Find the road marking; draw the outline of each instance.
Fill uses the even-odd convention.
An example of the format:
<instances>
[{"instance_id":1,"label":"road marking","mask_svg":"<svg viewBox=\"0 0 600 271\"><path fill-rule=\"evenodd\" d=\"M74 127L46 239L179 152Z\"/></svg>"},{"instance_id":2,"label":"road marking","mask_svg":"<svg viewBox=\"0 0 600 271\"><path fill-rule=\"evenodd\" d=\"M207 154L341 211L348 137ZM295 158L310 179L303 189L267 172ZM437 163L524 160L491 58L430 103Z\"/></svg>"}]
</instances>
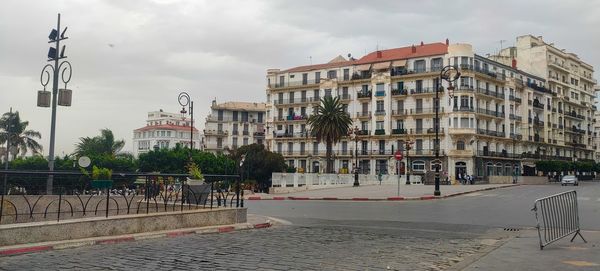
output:
<instances>
[{"instance_id":1,"label":"road marking","mask_svg":"<svg viewBox=\"0 0 600 271\"><path fill-rule=\"evenodd\" d=\"M579 267L585 267L598 266L598 264L596 263L584 261L563 261L563 263Z\"/></svg>"}]
</instances>

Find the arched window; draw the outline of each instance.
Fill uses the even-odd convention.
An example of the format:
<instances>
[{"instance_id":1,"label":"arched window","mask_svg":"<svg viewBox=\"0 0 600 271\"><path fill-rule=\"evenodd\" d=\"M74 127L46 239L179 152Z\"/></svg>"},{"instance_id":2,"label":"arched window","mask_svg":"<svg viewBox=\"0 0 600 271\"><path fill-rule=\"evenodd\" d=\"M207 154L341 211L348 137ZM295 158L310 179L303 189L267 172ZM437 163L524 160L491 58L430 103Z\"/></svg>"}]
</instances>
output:
<instances>
[{"instance_id":1,"label":"arched window","mask_svg":"<svg viewBox=\"0 0 600 271\"><path fill-rule=\"evenodd\" d=\"M486 165L486 175L488 176L492 176L493 174L493 168L494 168L492 163L490 162L489 161Z\"/></svg>"},{"instance_id":2,"label":"arched window","mask_svg":"<svg viewBox=\"0 0 600 271\"><path fill-rule=\"evenodd\" d=\"M423 161L417 160L419 161L413 161L412 164L412 170L415 171L421 171L419 172L425 171L425 162Z\"/></svg>"},{"instance_id":3,"label":"arched window","mask_svg":"<svg viewBox=\"0 0 600 271\"><path fill-rule=\"evenodd\" d=\"M430 165L431 171L435 171L437 165L438 167L439 165L439 171L442 172L442 168L441 161L439 160L434 160L430 162Z\"/></svg>"},{"instance_id":4,"label":"arched window","mask_svg":"<svg viewBox=\"0 0 600 271\"><path fill-rule=\"evenodd\" d=\"M465 149L465 145L464 141L460 140L458 142L457 140L456 149L459 150L463 150Z\"/></svg>"},{"instance_id":5,"label":"arched window","mask_svg":"<svg viewBox=\"0 0 600 271\"><path fill-rule=\"evenodd\" d=\"M511 176L512 174L512 165L510 164L506 164L504 165L505 169L504 175L507 176Z\"/></svg>"},{"instance_id":6,"label":"arched window","mask_svg":"<svg viewBox=\"0 0 600 271\"><path fill-rule=\"evenodd\" d=\"M497 163L495 166L495 175L497 176L502 175L502 168L503 168L501 163Z\"/></svg>"}]
</instances>

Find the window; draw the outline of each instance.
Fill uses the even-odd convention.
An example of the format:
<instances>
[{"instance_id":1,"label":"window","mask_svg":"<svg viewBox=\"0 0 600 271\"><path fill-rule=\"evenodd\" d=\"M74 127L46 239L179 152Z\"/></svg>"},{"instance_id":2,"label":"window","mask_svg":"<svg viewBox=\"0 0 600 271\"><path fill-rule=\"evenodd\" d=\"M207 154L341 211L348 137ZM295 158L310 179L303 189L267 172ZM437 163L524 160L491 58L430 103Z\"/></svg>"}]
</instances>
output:
<instances>
[{"instance_id":1,"label":"window","mask_svg":"<svg viewBox=\"0 0 600 271\"><path fill-rule=\"evenodd\" d=\"M376 104L376 110L378 113L385 112L384 105L384 101L377 101Z\"/></svg>"},{"instance_id":2,"label":"window","mask_svg":"<svg viewBox=\"0 0 600 271\"><path fill-rule=\"evenodd\" d=\"M384 128L384 122L382 121L377 121L376 124L376 129L379 130L383 130Z\"/></svg>"},{"instance_id":3,"label":"window","mask_svg":"<svg viewBox=\"0 0 600 271\"><path fill-rule=\"evenodd\" d=\"M308 83L308 75L307 73L303 73L302 76L302 84L305 85Z\"/></svg>"},{"instance_id":4,"label":"window","mask_svg":"<svg viewBox=\"0 0 600 271\"><path fill-rule=\"evenodd\" d=\"M327 77L328 79L332 79L337 78L337 71L335 70L330 70L329 72L328 70Z\"/></svg>"},{"instance_id":5,"label":"window","mask_svg":"<svg viewBox=\"0 0 600 271\"><path fill-rule=\"evenodd\" d=\"M320 83L320 78L321 80L320 76L321 78L321 73L319 72L315 72L315 83L318 84Z\"/></svg>"},{"instance_id":6,"label":"window","mask_svg":"<svg viewBox=\"0 0 600 271\"><path fill-rule=\"evenodd\" d=\"M234 121L238 121L238 111L233 111L232 114L232 120Z\"/></svg>"},{"instance_id":7,"label":"window","mask_svg":"<svg viewBox=\"0 0 600 271\"><path fill-rule=\"evenodd\" d=\"M421 172L425 171L425 162L423 161L413 161L412 164L412 170L415 171L421 171Z\"/></svg>"},{"instance_id":8,"label":"window","mask_svg":"<svg viewBox=\"0 0 600 271\"><path fill-rule=\"evenodd\" d=\"M465 150L465 145L464 141L459 141L461 140L457 141L456 146L457 146L456 149L459 150Z\"/></svg>"},{"instance_id":9,"label":"window","mask_svg":"<svg viewBox=\"0 0 600 271\"><path fill-rule=\"evenodd\" d=\"M349 80L350 76L349 78L349 68L348 70L347 68L343 70L343 80Z\"/></svg>"},{"instance_id":10,"label":"window","mask_svg":"<svg viewBox=\"0 0 600 271\"><path fill-rule=\"evenodd\" d=\"M414 68L415 72L425 72L426 68L426 64L425 60L418 60L414 62Z\"/></svg>"}]
</instances>

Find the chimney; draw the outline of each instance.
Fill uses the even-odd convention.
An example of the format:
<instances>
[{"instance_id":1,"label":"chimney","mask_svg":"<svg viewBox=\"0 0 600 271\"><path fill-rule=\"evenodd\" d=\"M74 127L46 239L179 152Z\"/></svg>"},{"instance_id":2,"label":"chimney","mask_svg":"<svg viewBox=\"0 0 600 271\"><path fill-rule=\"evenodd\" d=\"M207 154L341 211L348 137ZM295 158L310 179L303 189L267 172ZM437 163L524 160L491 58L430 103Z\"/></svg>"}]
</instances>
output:
<instances>
[{"instance_id":1,"label":"chimney","mask_svg":"<svg viewBox=\"0 0 600 271\"><path fill-rule=\"evenodd\" d=\"M420 46L423 46L424 44L422 40L420 43Z\"/></svg>"},{"instance_id":2,"label":"chimney","mask_svg":"<svg viewBox=\"0 0 600 271\"><path fill-rule=\"evenodd\" d=\"M517 60L513 58L512 61L512 66L511 64L512 68L517 69Z\"/></svg>"},{"instance_id":3,"label":"chimney","mask_svg":"<svg viewBox=\"0 0 600 271\"><path fill-rule=\"evenodd\" d=\"M446 41L446 45L449 45L449 39L447 37Z\"/></svg>"},{"instance_id":4,"label":"chimney","mask_svg":"<svg viewBox=\"0 0 600 271\"><path fill-rule=\"evenodd\" d=\"M377 58L382 58L382 52L378 50L376 53Z\"/></svg>"},{"instance_id":5,"label":"chimney","mask_svg":"<svg viewBox=\"0 0 600 271\"><path fill-rule=\"evenodd\" d=\"M416 53L416 47L413 45L412 44L411 51L412 53Z\"/></svg>"}]
</instances>

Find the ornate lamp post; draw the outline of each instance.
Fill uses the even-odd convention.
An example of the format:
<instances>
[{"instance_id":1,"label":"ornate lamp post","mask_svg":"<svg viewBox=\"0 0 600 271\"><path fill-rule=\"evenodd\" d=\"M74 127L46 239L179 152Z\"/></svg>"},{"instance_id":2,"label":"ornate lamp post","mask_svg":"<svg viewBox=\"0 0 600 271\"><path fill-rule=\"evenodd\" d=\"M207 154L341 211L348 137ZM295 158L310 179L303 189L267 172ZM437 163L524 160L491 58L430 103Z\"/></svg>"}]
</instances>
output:
<instances>
[{"instance_id":1,"label":"ornate lamp post","mask_svg":"<svg viewBox=\"0 0 600 271\"><path fill-rule=\"evenodd\" d=\"M358 187L359 186L358 157L358 148L357 144L359 139L357 135L360 135L360 129L356 126L348 131L348 135L352 137L355 143L355 148L354 153L355 151L355 162L353 170L354 170L354 181L353 185L354 187Z\"/></svg>"},{"instance_id":2,"label":"ornate lamp post","mask_svg":"<svg viewBox=\"0 0 600 271\"><path fill-rule=\"evenodd\" d=\"M48 161L48 167L50 172L54 171L54 163L56 119L56 110L57 104L63 106L71 106L72 91L67 88L67 83L70 81L72 73L71 64L67 61L59 61L65 58L65 46L60 47L60 41L68 38L65 35L67 28L61 31L60 24L60 15L58 13L57 28L52 30L49 36L49 43L55 43L55 47L50 47L48 53L48 62L55 62L52 64L48 64L43 67L40 78L40 82L44 89L38 92L38 98L37 103L38 107L52 107L51 120L50 143ZM52 194L53 188L53 175L49 173L47 181L46 194ZM51 76L53 81L52 92L46 91L46 86L49 84ZM65 86L63 89L58 89L59 77Z\"/></svg>"},{"instance_id":3,"label":"ornate lamp post","mask_svg":"<svg viewBox=\"0 0 600 271\"><path fill-rule=\"evenodd\" d=\"M187 112L185 108L187 105L190 115L190 159L191 157L191 151L194 147L193 146L193 131L194 127L193 114L193 102L187 92L181 92L178 97L178 101L181 106L182 106L182 110L179 113L186 114Z\"/></svg>"},{"instance_id":4,"label":"ornate lamp post","mask_svg":"<svg viewBox=\"0 0 600 271\"><path fill-rule=\"evenodd\" d=\"M447 65L441 69L438 83L439 85L436 90L435 103L435 144L435 157L439 162L439 147L440 149L439 134L440 121L439 116L439 108L441 104L439 101L439 92L443 92L442 80L447 81L449 85L447 89L451 98L453 97L453 90L454 88L452 84L454 82L460 77L460 73L457 67ZM441 164L436 166L435 171L435 185L434 196L441 196L440 187L440 179L439 172Z\"/></svg>"}]
</instances>

